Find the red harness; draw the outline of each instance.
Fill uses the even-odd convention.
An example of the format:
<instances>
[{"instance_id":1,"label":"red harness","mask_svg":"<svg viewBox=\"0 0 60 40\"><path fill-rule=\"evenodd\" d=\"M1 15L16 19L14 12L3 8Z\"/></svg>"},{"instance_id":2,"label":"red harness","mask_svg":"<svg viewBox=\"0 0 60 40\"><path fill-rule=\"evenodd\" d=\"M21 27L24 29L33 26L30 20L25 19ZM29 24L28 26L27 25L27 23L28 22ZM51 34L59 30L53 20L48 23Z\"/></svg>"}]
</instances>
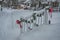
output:
<instances>
[{"instance_id":1,"label":"red harness","mask_svg":"<svg viewBox=\"0 0 60 40\"><path fill-rule=\"evenodd\" d=\"M52 13L53 11L52 7L51 9L50 7L49 12Z\"/></svg>"}]
</instances>

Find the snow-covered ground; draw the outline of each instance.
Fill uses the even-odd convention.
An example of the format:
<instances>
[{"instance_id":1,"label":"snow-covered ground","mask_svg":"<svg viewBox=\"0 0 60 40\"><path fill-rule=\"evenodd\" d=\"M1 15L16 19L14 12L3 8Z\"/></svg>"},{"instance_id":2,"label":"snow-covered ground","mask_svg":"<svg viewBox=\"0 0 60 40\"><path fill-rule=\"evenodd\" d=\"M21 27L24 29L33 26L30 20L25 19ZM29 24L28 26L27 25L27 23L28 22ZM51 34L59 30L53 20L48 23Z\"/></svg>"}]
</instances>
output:
<instances>
[{"instance_id":1,"label":"snow-covered ground","mask_svg":"<svg viewBox=\"0 0 60 40\"><path fill-rule=\"evenodd\" d=\"M55 12L53 13L52 24L48 25L50 24L46 25L41 25L39 28L35 29L32 31L28 33L23 34L21 38L21 40L60 40L60 12Z\"/></svg>"},{"instance_id":2,"label":"snow-covered ground","mask_svg":"<svg viewBox=\"0 0 60 40\"><path fill-rule=\"evenodd\" d=\"M16 24L16 20L20 20L21 17L25 17L28 16L32 14L31 12L33 12L34 11L24 10L22 9L22 10L7 9L5 8L3 9L3 11L0 11L0 40L15 40L20 35L20 29L19 26ZM22 12L20 13L20 12ZM29 14L28 13L29 13ZM28 15L27 15L28 14Z\"/></svg>"},{"instance_id":3,"label":"snow-covered ground","mask_svg":"<svg viewBox=\"0 0 60 40\"><path fill-rule=\"evenodd\" d=\"M20 12L16 12L17 10L11 10L11 9L7 11L7 9L6 9L1 12L0 10L0 40L18 40L19 37L20 39L21 40L60 40L60 26L59 28L60 24L59 26L60 22L59 19L60 21L60 12L57 12L53 13L53 17L51 21L52 21L52 24L48 25L50 24L46 25L41 25L38 27L37 27L29 32L22 33L22 35L20 35L20 29L16 23L15 23L17 19L21 19L19 18L25 16L24 17L31 15L31 12L34 12L32 11L27 10L29 11L26 10L22 11L23 10L18 10L21 11L21 14ZM13 12L12 13L12 11L13 11ZM27 12L27 13L26 14L26 12ZM17 14L16 15L16 13L17 13ZM28 15L27 16L27 14L28 14ZM23 15L24 16L22 16L22 15Z\"/></svg>"}]
</instances>

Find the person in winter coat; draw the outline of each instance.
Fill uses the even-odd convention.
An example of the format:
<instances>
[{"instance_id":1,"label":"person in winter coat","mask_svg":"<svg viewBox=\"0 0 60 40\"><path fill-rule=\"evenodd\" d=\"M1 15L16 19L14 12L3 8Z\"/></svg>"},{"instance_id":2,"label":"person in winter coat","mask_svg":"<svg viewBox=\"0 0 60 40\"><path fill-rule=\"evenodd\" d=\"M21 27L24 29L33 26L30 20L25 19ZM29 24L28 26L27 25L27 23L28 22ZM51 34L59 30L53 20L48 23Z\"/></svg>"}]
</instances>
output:
<instances>
[{"instance_id":1,"label":"person in winter coat","mask_svg":"<svg viewBox=\"0 0 60 40\"><path fill-rule=\"evenodd\" d=\"M51 24L51 21L53 9L51 6L49 9L49 17L50 15L49 20L49 24Z\"/></svg>"},{"instance_id":2,"label":"person in winter coat","mask_svg":"<svg viewBox=\"0 0 60 40\"><path fill-rule=\"evenodd\" d=\"M49 14L52 19L52 15L53 9L51 6L49 9Z\"/></svg>"},{"instance_id":3,"label":"person in winter coat","mask_svg":"<svg viewBox=\"0 0 60 40\"><path fill-rule=\"evenodd\" d=\"M19 24L20 28L22 28L21 21L17 20L16 19L16 23Z\"/></svg>"}]
</instances>

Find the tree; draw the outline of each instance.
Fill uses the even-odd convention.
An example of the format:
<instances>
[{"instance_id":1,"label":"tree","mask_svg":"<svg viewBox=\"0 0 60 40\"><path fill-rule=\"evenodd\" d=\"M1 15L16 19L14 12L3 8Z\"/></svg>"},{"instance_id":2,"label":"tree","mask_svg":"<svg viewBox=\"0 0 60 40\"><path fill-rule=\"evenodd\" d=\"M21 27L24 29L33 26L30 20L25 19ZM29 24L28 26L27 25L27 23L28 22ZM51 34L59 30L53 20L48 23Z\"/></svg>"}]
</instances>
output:
<instances>
[{"instance_id":1,"label":"tree","mask_svg":"<svg viewBox=\"0 0 60 40\"><path fill-rule=\"evenodd\" d=\"M17 5L18 4L18 0L12 0L12 5Z\"/></svg>"}]
</instances>

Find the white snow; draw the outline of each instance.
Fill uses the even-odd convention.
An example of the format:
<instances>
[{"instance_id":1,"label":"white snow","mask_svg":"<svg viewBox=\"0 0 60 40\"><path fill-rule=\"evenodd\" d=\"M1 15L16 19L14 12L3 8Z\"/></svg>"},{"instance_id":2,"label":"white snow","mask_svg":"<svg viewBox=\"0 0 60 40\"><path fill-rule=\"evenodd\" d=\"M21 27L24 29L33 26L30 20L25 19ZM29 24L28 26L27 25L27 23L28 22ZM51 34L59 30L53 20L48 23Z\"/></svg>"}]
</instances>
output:
<instances>
[{"instance_id":1,"label":"white snow","mask_svg":"<svg viewBox=\"0 0 60 40\"><path fill-rule=\"evenodd\" d=\"M48 25L50 24L46 25L42 25L28 33L26 33L21 36L21 40L60 40L60 12L54 12L53 15L53 17L51 21L52 21L52 24Z\"/></svg>"},{"instance_id":2,"label":"white snow","mask_svg":"<svg viewBox=\"0 0 60 40\"><path fill-rule=\"evenodd\" d=\"M22 33L22 35L20 35L20 29L19 26L16 23L17 18L18 20L22 17L24 17L24 18L32 14L33 11L29 11L29 10L12 10L12 9L9 9L9 10L8 9L4 9L2 12L0 11L0 40L18 40L18 38L20 38L20 40L60 40L60 27L59 26L60 26L60 12L55 12L53 13L53 17L51 21L52 21L52 24L49 25L49 24L45 25L43 24L38 27L35 27L35 26L33 27L34 29L28 32ZM21 11L19 12L19 11ZM26 12L28 12L26 13ZM18 12L17 12L18 11ZM21 13L20 13L21 12ZM23 15L23 16L22 15Z\"/></svg>"},{"instance_id":3,"label":"white snow","mask_svg":"<svg viewBox=\"0 0 60 40\"><path fill-rule=\"evenodd\" d=\"M20 28L19 28L19 25L16 24L16 20L20 20L21 17L26 17L32 14L32 13L31 13L32 11L29 11L29 10L24 10L22 9L22 10L7 9L5 8L3 9L3 11L0 11L0 40L15 40L20 35ZM19 11L21 11L19 12ZM27 15L27 14L29 14ZM21 13L20 12L21 12Z\"/></svg>"}]
</instances>

